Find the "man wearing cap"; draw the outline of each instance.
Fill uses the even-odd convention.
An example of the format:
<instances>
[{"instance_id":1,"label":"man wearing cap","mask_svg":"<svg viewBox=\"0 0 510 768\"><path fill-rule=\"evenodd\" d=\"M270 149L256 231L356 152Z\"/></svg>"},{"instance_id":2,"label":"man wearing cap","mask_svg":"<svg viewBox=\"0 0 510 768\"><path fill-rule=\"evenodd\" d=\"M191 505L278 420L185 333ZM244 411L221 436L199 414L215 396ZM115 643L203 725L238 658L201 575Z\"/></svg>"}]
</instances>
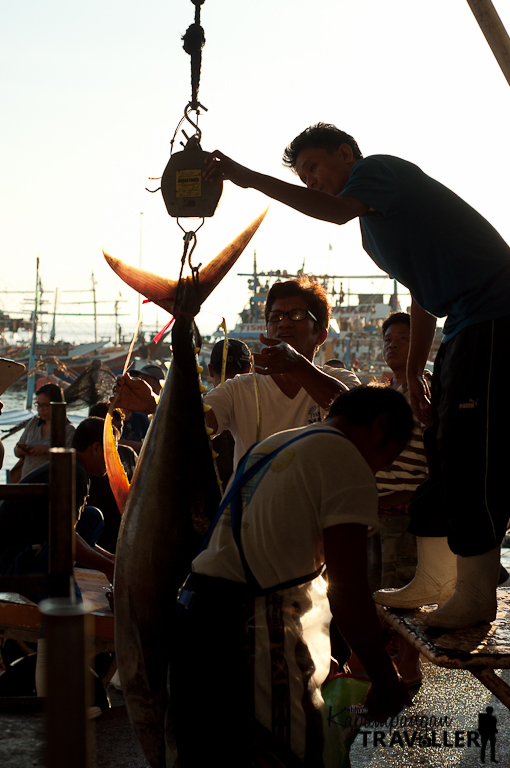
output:
<instances>
[{"instance_id":1,"label":"man wearing cap","mask_svg":"<svg viewBox=\"0 0 510 768\"><path fill-rule=\"evenodd\" d=\"M139 370L130 370L131 377L140 378L147 382L157 396L160 394L165 378L165 372L163 368L155 364L149 364L144 366Z\"/></svg>"},{"instance_id":2,"label":"man wearing cap","mask_svg":"<svg viewBox=\"0 0 510 768\"><path fill-rule=\"evenodd\" d=\"M123 446L128 446L134 450L139 454L146 434L150 425L150 421L147 414L152 413L152 409L147 411L133 411L124 408L125 417L124 426L119 444ZM156 396L159 396L165 379L165 372L162 367L154 364L148 364L137 370L131 370L130 375L134 378L142 379L147 383Z\"/></svg>"},{"instance_id":3,"label":"man wearing cap","mask_svg":"<svg viewBox=\"0 0 510 768\"><path fill-rule=\"evenodd\" d=\"M315 366L313 362L314 355L327 337L331 309L325 289L317 282L302 278L275 283L268 293L265 309L267 335L259 337L264 346L260 353L254 355L256 376L245 374L226 381L223 387L214 388L203 399L212 408L207 414L207 422L217 435L228 429L235 439L234 467L254 443L280 431L304 426L322 420L332 401L343 392L361 383L349 370Z\"/></svg>"}]
</instances>

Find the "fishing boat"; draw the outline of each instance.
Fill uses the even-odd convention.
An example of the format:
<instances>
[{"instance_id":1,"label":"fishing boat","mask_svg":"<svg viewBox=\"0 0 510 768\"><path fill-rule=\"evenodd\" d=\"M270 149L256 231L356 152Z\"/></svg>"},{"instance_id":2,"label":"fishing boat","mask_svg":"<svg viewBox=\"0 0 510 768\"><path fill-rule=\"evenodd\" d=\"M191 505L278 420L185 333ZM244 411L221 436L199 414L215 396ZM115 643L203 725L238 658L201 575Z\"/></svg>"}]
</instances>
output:
<instances>
[{"instance_id":1,"label":"fishing boat","mask_svg":"<svg viewBox=\"0 0 510 768\"><path fill-rule=\"evenodd\" d=\"M326 288L332 304L332 312L328 336L314 360L321 365L332 359L339 359L363 381L383 380L392 374L384 360L383 353L382 326L385 318L393 311L408 311L409 307L401 305L397 282L383 273L376 275L335 275L306 273L304 265L295 275L285 270L261 271L257 269L256 253L254 253L253 269L252 273L237 273L241 276L248 278L249 300L239 315L239 320L233 329L228 332L230 336L241 339L255 352L259 352L261 345L259 334L265 334L264 306L269 289L276 281L293 279L305 275L317 281ZM383 285L387 280L388 290L383 292L359 293L350 290L350 280L369 282L377 281ZM432 349L433 357L439 347L442 333L438 328ZM219 329L212 335L212 344L223 337L223 331Z\"/></svg>"}]
</instances>

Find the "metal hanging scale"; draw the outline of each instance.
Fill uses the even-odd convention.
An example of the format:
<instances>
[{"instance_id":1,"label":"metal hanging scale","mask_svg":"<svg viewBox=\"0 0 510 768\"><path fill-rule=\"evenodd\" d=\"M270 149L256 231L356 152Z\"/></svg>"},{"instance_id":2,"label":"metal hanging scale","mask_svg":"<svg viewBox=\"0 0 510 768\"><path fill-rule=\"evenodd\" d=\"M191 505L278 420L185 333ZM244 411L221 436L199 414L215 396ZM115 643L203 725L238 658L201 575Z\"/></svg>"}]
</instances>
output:
<instances>
[{"instance_id":1,"label":"metal hanging scale","mask_svg":"<svg viewBox=\"0 0 510 768\"><path fill-rule=\"evenodd\" d=\"M197 136L192 136L187 142L183 151L174 153L171 157L164 171L161 181L161 191L169 215L175 217L196 217L200 218L213 217L222 193L223 185L222 181L210 183L204 180L202 176L205 160L208 153L202 150Z\"/></svg>"},{"instance_id":2,"label":"metal hanging scale","mask_svg":"<svg viewBox=\"0 0 510 768\"><path fill-rule=\"evenodd\" d=\"M206 110L198 101L198 92L200 76L202 49L205 43L204 31L200 23L200 7L204 0L190 0L195 6L195 21L188 29L182 39L184 50L191 56L191 75L192 97L185 110L184 116L176 130L172 144L178 129L185 118L195 129L195 135L189 137L183 132L187 142L182 151L172 154L161 179L161 191L169 215L173 217L183 217L204 218L213 216L222 193L223 185L222 181L212 182L205 181L202 175L207 154L200 146L201 132L198 126L199 107ZM189 116L189 111L196 111L197 123L193 122Z\"/></svg>"}]
</instances>

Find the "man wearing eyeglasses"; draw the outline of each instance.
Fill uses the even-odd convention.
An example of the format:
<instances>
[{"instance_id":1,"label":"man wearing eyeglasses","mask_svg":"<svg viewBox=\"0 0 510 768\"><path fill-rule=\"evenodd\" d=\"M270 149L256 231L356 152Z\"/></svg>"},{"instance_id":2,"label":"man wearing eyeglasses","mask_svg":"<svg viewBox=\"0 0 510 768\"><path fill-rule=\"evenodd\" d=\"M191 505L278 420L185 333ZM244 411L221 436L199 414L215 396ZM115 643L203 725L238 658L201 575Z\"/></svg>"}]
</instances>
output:
<instances>
[{"instance_id":1,"label":"man wearing eyeglasses","mask_svg":"<svg viewBox=\"0 0 510 768\"><path fill-rule=\"evenodd\" d=\"M204 401L213 409L207 413L208 426L217 434L229 429L235 440L234 466L254 443L280 431L304 426L321 420L333 400L342 392L360 384L356 376L349 370L315 366L313 362L315 354L326 338L331 311L326 291L317 283L303 277L298 279L274 284L268 293L265 309L267 335L259 336L264 346L260 353L254 355L255 375L243 374L227 381L207 394ZM260 399L260 416L258 415L256 388Z\"/></svg>"}]
</instances>

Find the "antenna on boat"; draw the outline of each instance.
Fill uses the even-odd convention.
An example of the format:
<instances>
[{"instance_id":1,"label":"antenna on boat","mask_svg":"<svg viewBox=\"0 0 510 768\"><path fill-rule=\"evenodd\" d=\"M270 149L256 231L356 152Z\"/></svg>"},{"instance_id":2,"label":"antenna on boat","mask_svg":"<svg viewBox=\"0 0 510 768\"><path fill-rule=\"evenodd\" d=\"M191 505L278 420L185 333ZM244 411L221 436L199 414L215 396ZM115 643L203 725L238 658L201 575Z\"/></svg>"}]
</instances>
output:
<instances>
[{"instance_id":1,"label":"antenna on boat","mask_svg":"<svg viewBox=\"0 0 510 768\"><path fill-rule=\"evenodd\" d=\"M36 263L36 276L35 293L33 315L33 323L29 362L29 372L27 384L26 405L26 409L32 409L33 397L35 389L35 376L36 354L36 339L38 316L39 294L40 287L39 272L39 256L37 256Z\"/></svg>"},{"instance_id":2,"label":"antenna on boat","mask_svg":"<svg viewBox=\"0 0 510 768\"><path fill-rule=\"evenodd\" d=\"M97 344L97 311L96 288L96 284L93 269L92 271L92 283L93 305L94 327L94 340Z\"/></svg>"}]
</instances>

